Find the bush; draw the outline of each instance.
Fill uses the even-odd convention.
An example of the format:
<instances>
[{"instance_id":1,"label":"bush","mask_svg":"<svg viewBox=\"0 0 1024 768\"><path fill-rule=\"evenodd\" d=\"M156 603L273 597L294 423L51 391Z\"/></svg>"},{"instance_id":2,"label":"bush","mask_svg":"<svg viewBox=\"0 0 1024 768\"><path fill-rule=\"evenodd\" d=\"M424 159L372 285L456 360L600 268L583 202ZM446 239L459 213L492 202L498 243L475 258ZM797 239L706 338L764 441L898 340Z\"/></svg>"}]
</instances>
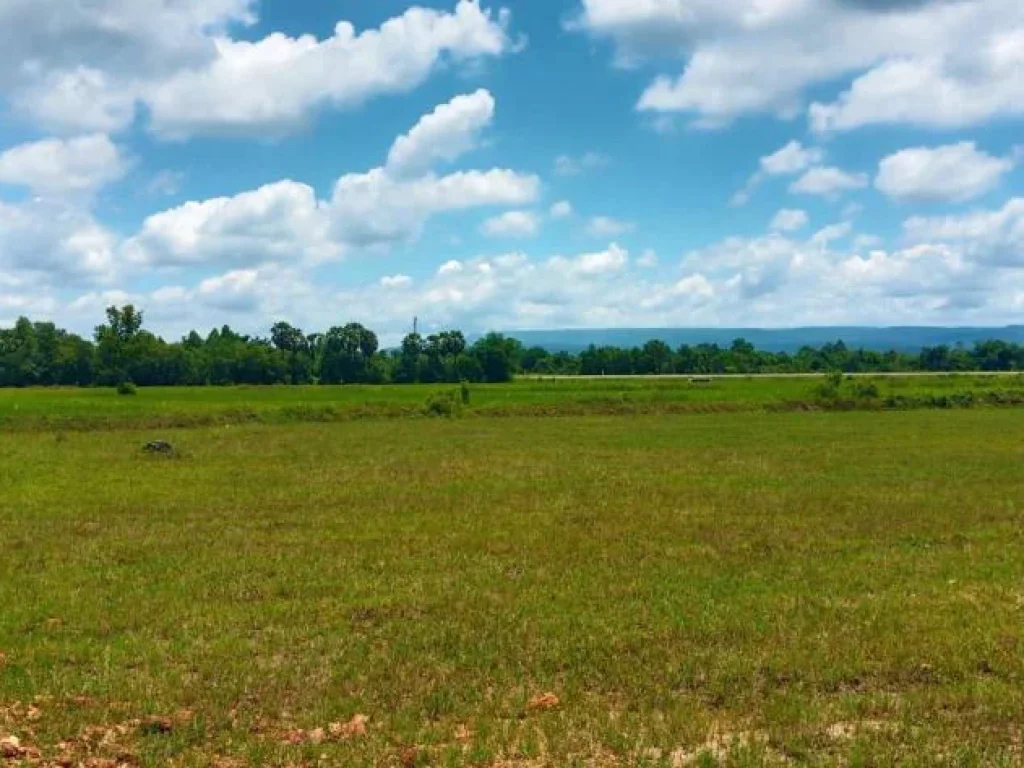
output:
<instances>
[{"instance_id":1,"label":"bush","mask_svg":"<svg viewBox=\"0 0 1024 768\"><path fill-rule=\"evenodd\" d=\"M970 408L974 406L975 402L975 397L973 392L967 391L954 393L950 397L950 401L955 407L962 408Z\"/></svg>"},{"instance_id":2,"label":"bush","mask_svg":"<svg viewBox=\"0 0 1024 768\"><path fill-rule=\"evenodd\" d=\"M469 406L471 402L471 391L467 381L463 380L460 385L460 396L462 405Z\"/></svg>"},{"instance_id":3,"label":"bush","mask_svg":"<svg viewBox=\"0 0 1024 768\"><path fill-rule=\"evenodd\" d=\"M452 418L461 415L463 405L459 391L451 391L447 392L438 392L433 394L428 397L424 405L424 411L426 415L431 416Z\"/></svg>"},{"instance_id":4,"label":"bush","mask_svg":"<svg viewBox=\"0 0 1024 768\"><path fill-rule=\"evenodd\" d=\"M134 396L138 394L138 390L135 384L129 381L124 381L119 384L116 390L118 395L127 396Z\"/></svg>"},{"instance_id":5,"label":"bush","mask_svg":"<svg viewBox=\"0 0 1024 768\"><path fill-rule=\"evenodd\" d=\"M814 393L819 399L828 400L834 400L838 398L843 383L844 377L842 371L837 370L826 374L825 379L822 383L815 388Z\"/></svg>"},{"instance_id":6,"label":"bush","mask_svg":"<svg viewBox=\"0 0 1024 768\"><path fill-rule=\"evenodd\" d=\"M879 398L880 394L877 384L870 381L857 381L854 387L854 394L859 399L875 399Z\"/></svg>"}]
</instances>

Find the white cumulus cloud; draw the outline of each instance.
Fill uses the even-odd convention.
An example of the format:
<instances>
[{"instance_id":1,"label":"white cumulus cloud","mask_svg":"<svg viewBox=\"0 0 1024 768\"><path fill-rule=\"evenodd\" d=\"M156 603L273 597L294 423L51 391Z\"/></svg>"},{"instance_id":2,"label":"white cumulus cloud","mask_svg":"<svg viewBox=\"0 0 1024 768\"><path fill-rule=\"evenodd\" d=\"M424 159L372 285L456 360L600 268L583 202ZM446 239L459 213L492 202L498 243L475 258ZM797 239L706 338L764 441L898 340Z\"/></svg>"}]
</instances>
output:
<instances>
[{"instance_id":1,"label":"white cumulus cloud","mask_svg":"<svg viewBox=\"0 0 1024 768\"><path fill-rule=\"evenodd\" d=\"M233 196L190 202L146 218L140 231L122 246L128 264L136 266L229 265L254 268L267 263L315 264L343 257L348 249L390 245L415 239L432 215L475 208L520 205L534 202L540 193L540 179L507 169L471 170L437 176L428 166L452 158L452 151L439 149L437 125L455 126L456 144L463 150L473 142L467 138L488 121L494 105L487 92L477 92L468 102L457 99L434 110L394 145L390 157L397 165L397 174L391 165L345 175L338 179L329 198L320 200L311 186L289 179ZM467 121L451 117L467 110L477 115Z\"/></svg>"},{"instance_id":2,"label":"white cumulus cloud","mask_svg":"<svg viewBox=\"0 0 1024 768\"><path fill-rule=\"evenodd\" d=\"M860 173L850 173L835 167L818 166L810 169L802 176L791 184L789 188L792 193L820 196L832 198L844 192L861 189L868 185L868 178L866 174Z\"/></svg>"},{"instance_id":3,"label":"white cumulus cloud","mask_svg":"<svg viewBox=\"0 0 1024 768\"><path fill-rule=\"evenodd\" d=\"M1015 162L1013 158L998 158L979 150L974 142L962 142L933 148L921 147L904 149L881 160L875 183L876 188L888 197L904 202L964 202L983 195L996 187L1003 175L1013 169Z\"/></svg>"},{"instance_id":4,"label":"white cumulus cloud","mask_svg":"<svg viewBox=\"0 0 1024 768\"><path fill-rule=\"evenodd\" d=\"M413 281L411 277L403 274L399 274L391 276L385 276L381 278L380 283L381 286L387 288L394 288L405 287L411 285Z\"/></svg>"},{"instance_id":5,"label":"white cumulus cloud","mask_svg":"<svg viewBox=\"0 0 1024 768\"><path fill-rule=\"evenodd\" d=\"M828 245L835 241L843 239L851 235L853 231L853 226L851 222L840 222L840 223L829 225L819 230L812 235L810 242L817 245Z\"/></svg>"},{"instance_id":6,"label":"white cumulus cloud","mask_svg":"<svg viewBox=\"0 0 1024 768\"><path fill-rule=\"evenodd\" d=\"M606 156L596 152L587 152L577 157L568 155L561 155L555 158L554 169L555 176L570 177L579 175L585 172L606 167L610 161Z\"/></svg>"},{"instance_id":7,"label":"white cumulus cloud","mask_svg":"<svg viewBox=\"0 0 1024 768\"><path fill-rule=\"evenodd\" d=\"M571 216L573 212L573 208L570 202L565 200L554 203L551 207L549 213L550 217L557 220L567 218Z\"/></svg>"},{"instance_id":8,"label":"white cumulus cloud","mask_svg":"<svg viewBox=\"0 0 1024 768\"><path fill-rule=\"evenodd\" d=\"M462 61L500 55L512 47L505 28L509 16L505 12L496 16L471 0L460 0L451 14L416 6L385 22L379 29L358 33L349 22L339 22L332 37L322 41L310 36L295 38L276 33L255 42L216 38L216 56L206 68L182 71L158 83L144 95L152 115L152 127L158 134L171 138L182 138L200 133L259 134L288 132L304 125L318 107L348 108L380 94L405 92L420 84L445 60Z\"/></svg>"},{"instance_id":9,"label":"white cumulus cloud","mask_svg":"<svg viewBox=\"0 0 1024 768\"><path fill-rule=\"evenodd\" d=\"M123 177L130 167L129 161L120 149L106 135L96 134L67 140L50 139L19 145L0 153L0 183L25 187L40 195L60 195L92 192Z\"/></svg>"},{"instance_id":10,"label":"white cumulus cloud","mask_svg":"<svg viewBox=\"0 0 1024 768\"><path fill-rule=\"evenodd\" d=\"M232 23L253 23L256 0L91 0L87 3L62 0L4 0L0 5L0 63L0 77L17 78L24 73L23 62L32 62L35 69L58 70L70 68L84 62L101 69L131 71L140 75L160 74L183 67L201 66L215 55L212 39Z\"/></svg>"},{"instance_id":11,"label":"white cumulus cloud","mask_svg":"<svg viewBox=\"0 0 1024 768\"><path fill-rule=\"evenodd\" d=\"M172 266L213 263L254 265L269 261L324 260L341 256L341 246L329 238L329 221L310 186L291 181L283 181L234 196L189 203L149 217L144 222L140 232L125 243L124 251L130 262L141 265Z\"/></svg>"},{"instance_id":12,"label":"white cumulus cloud","mask_svg":"<svg viewBox=\"0 0 1024 768\"><path fill-rule=\"evenodd\" d=\"M998 210L976 211L958 215L935 217L912 217L904 222L904 235L910 241L917 244L939 242L955 244L974 260L990 265L1018 267L1024 266L1024 198L1017 197L1009 200Z\"/></svg>"},{"instance_id":13,"label":"white cumulus cloud","mask_svg":"<svg viewBox=\"0 0 1024 768\"><path fill-rule=\"evenodd\" d=\"M644 268L653 268L657 266L659 262L659 258L657 252L652 249L647 249L637 258L637 265Z\"/></svg>"},{"instance_id":14,"label":"white cumulus cloud","mask_svg":"<svg viewBox=\"0 0 1024 768\"><path fill-rule=\"evenodd\" d=\"M428 218L436 214L480 207L492 207L533 203L539 194L539 178L506 169L493 169L486 171L464 171L438 177L432 174L413 180L394 179L380 168L364 174L350 174L342 177L336 185L328 209L337 237L354 245L365 246L407 241L417 237Z\"/></svg>"},{"instance_id":15,"label":"white cumulus cloud","mask_svg":"<svg viewBox=\"0 0 1024 768\"><path fill-rule=\"evenodd\" d=\"M770 225L771 230L777 232L792 232L802 229L808 225L810 220L808 215L805 211L797 209L782 209L773 218Z\"/></svg>"},{"instance_id":16,"label":"white cumulus cloud","mask_svg":"<svg viewBox=\"0 0 1024 768\"><path fill-rule=\"evenodd\" d=\"M750 177L742 189L733 196L730 205L737 206L745 205L758 187L769 177L790 176L798 173L824 161L824 152L820 148L804 146L801 142L793 140L775 152L760 158L758 170Z\"/></svg>"},{"instance_id":17,"label":"white cumulus cloud","mask_svg":"<svg viewBox=\"0 0 1024 768\"><path fill-rule=\"evenodd\" d=\"M492 122L495 109L495 100L487 90L482 89L470 94L459 96L424 116L407 134L396 139L390 151L386 164L387 172L397 176L418 175L434 167L440 162L451 162L475 147L481 130Z\"/></svg>"},{"instance_id":18,"label":"white cumulus cloud","mask_svg":"<svg viewBox=\"0 0 1024 768\"><path fill-rule=\"evenodd\" d=\"M612 243L607 250L593 253L588 253L569 258L558 256L552 258L548 265L566 276L594 275L620 271L626 267L629 261L629 252Z\"/></svg>"},{"instance_id":19,"label":"white cumulus cloud","mask_svg":"<svg viewBox=\"0 0 1024 768\"><path fill-rule=\"evenodd\" d=\"M994 11L992 28L979 30L976 25L969 25L963 30L958 51L954 32L950 32L946 51L931 55L924 52L911 58L893 57L859 77L833 103L814 103L809 110L812 128L819 132L848 130L871 124L905 124L942 128L959 128L979 124L1001 116L1012 117L1024 114L1024 34L1019 5L1011 12L1009 3L990 2L962 3L973 6L982 12L987 8ZM998 29L1000 4L1004 9L1006 29Z\"/></svg>"},{"instance_id":20,"label":"white cumulus cloud","mask_svg":"<svg viewBox=\"0 0 1024 768\"><path fill-rule=\"evenodd\" d=\"M443 66L465 67L514 49L508 33L509 12L484 9L474 0L460 0L448 11L413 6L375 28L358 31L349 21L339 21L330 37L290 36L277 31L255 40L232 37L236 25L257 22L256 0L99 0L69 4L61 0L5 0L0 5L0 95L6 93L16 113L50 130L69 133L122 131L133 123L140 103L145 109L151 130L165 139L184 139L199 135L282 135L304 127L322 108L347 109L376 96L410 91Z\"/></svg>"},{"instance_id":21,"label":"white cumulus cloud","mask_svg":"<svg viewBox=\"0 0 1024 768\"><path fill-rule=\"evenodd\" d=\"M23 117L54 133L71 135L86 131L109 133L118 132L130 126L135 120L139 86L134 82L121 84L103 71L81 65L69 70L49 72L33 80L32 86L15 92L12 98L14 111Z\"/></svg>"},{"instance_id":22,"label":"white cumulus cloud","mask_svg":"<svg viewBox=\"0 0 1024 768\"><path fill-rule=\"evenodd\" d=\"M634 223L619 220L612 217L604 216L596 216L589 220L586 227L586 232L590 237L599 238L615 237L632 231L635 227Z\"/></svg>"},{"instance_id":23,"label":"white cumulus cloud","mask_svg":"<svg viewBox=\"0 0 1024 768\"><path fill-rule=\"evenodd\" d=\"M0 272L14 278L26 274L48 274L57 284L72 283L81 280L110 280L113 276L116 263L117 237L79 207L60 201L36 200L18 204L6 204L0 201Z\"/></svg>"},{"instance_id":24,"label":"white cumulus cloud","mask_svg":"<svg viewBox=\"0 0 1024 768\"><path fill-rule=\"evenodd\" d=\"M673 56L683 62L681 75L671 71L656 77L641 94L637 107L646 112L691 114L697 126L720 127L745 114L766 113L789 119L804 111L808 92L817 86L857 78L848 91L834 101L815 104L811 115L818 130L839 130L882 121L942 127L973 125L995 117L1024 113L1024 6L1016 0L908 0L904 1L814 0L581 0L579 13L569 26L614 43L618 62L627 66L642 60L659 62Z\"/></svg>"},{"instance_id":25,"label":"white cumulus cloud","mask_svg":"<svg viewBox=\"0 0 1024 768\"><path fill-rule=\"evenodd\" d=\"M490 218L483 223L481 230L486 236L496 238L527 238L535 236L539 232L540 224L538 216L530 211L509 211L494 217Z\"/></svg>"},{"instance_id":26,"label":"white cumulus cloud","mask_svg":"<svg viewBox=\"0 0 1024 768\"><path fill-rule=\"evenodd\" d=\"M493 329L591 327L746 326L888 324L990 324L1018 319L1024 290L1019 261L984 261L1019 235L1024 204L1011 201L1004 209L919 222L915 231L927 241L906 243L894 249L854 231L849 221L827 227L805 237L772 233L746 238L727 238L689 252L683 261L654 272L617 245L589 253L548 256L514 252L445 262L430 276L414 281L396 273L340 290L299 265L238 266L194 281L146 293L110 290L85 294L60 316L75 318L90 310L89 328L116 295L141 304L156 327L183 330L223 323L225 313L245 332L265 333L271 319L284 318L309 328L324 328L337 322L337 307L344 307L346 317L371 325L390 344L398 341L415 315L426 332L453 326L470 331ZM0 317L16 309L9 297L22 294L34 297L43 306L54 306L46 289L0 270Z\"/></svg>"},{"instance_id":27,"label":"white cumulus cloud","mask_svg":"<svg viewBox=\"0 0 1024 768\"><path fill-rule=\"evenodd\" d=\"M796 174L823 161L824 154L821 149L813 147L805 147L798 141L792 141L773 154L761 158L760 162L761 170L766 174L774 176Z\"/></svg>"}]
</instances>

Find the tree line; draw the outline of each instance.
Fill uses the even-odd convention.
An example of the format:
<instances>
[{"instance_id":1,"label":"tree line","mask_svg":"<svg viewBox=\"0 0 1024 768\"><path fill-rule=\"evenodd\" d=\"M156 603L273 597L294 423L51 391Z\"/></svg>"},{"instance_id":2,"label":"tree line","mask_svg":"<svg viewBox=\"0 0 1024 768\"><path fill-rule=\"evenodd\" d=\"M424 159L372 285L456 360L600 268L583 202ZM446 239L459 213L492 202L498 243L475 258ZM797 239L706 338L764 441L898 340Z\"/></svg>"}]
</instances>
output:
<instances>
[{"instance_id":1,"label":"tree line","mask_svg":"<svg viewBox=\"0 0 1024 768\"><path fill-rule=\"evenodd\" d=\"M917 354L850 349L840 341L817 348L805 347L794 353L760 351L741 338L725 348L715 344L683 345L675 349L657 339L635 348L592 346L578 353L551 352L539 347L526 348L513 338L492 332L470 345L461 331L452 330L430 335L408 334L397 349L381 350L376 333L357 323L334 327L323 333L308 333L285 322L275 323L268 337L243 335L225 325L204 336L195 331L176 342L168 342L143 328L143 313L131 305L107 309L107 322L97 327L89 340L49 323L20 318L12 328L0 329L0 386L112 386L127 383L143 386L263 384L394 384L460 382L507 382L517 375L604 375L813 373L817 372L1024 371L1024 346L995 340L978 343L973 348L937 346Z\"/></svg>"},{"instance_id":2,"label":"tree line","mask_svg":"<svg viewBox=\"0 0 1024 768\"><path fill-rule=\"evenodd\" d=\"M90 341L49 323L20 318L11 329L0 329L0 387L47 386L116 386L127 382L140 386L394 383L477 382L506 382L514 376L518 358L518 343L499 334L489 334L471 345L457 329L428 336L408 334L398 350L381 350L376 333L355 322L310 335L285 322L275 323L268 338L240 334L226 325L203 336L194 330L177 342L168 342L143 328L143 313L131 305L106 309L107 322L97 327Z\"/></svg>"},{"instance_id":3,"label":"tree line","mask_svg":"<svg viewBox=\"0 0 1024 768\"><path fill-rule=\"evenodd\" d=\"M683 345L675 349L660 340L652 340L640 347L591 346L576 355L563 353L551 354L541 349L525 350L522 369L541 374L626 375L690 374L701 375L774 373L823 373L840 371L846 373L1006 371L1024 371L1024 345L994 340L977 343L971 348L943 346L929 347L914 355L893 350L882 352L860 348L849 348L841 340L818 347L804 346L795 353L762 351L745 339L737 339L726 348L715 344Z\"/></svg>"}]
</instances>

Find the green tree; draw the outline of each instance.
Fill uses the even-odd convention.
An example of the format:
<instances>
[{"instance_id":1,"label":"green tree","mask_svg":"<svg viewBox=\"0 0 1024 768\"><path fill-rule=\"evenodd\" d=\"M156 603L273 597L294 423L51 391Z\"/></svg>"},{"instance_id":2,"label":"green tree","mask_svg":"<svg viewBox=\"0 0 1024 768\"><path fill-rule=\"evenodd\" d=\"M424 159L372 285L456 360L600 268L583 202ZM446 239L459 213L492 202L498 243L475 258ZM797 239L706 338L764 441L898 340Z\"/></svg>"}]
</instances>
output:
<instances>
[{"instance_id":1,"label":"green tree","mask_svg":"<svg viewBox=\"0 0 1024 768\"><path fill-rule=\"evenodd\" d=\"M363 383L368 380L370 371L369 364L379 348L378 337L359 323L351 323L343 327L332 327L324 337L321 365L321 377L324 382L332 384L349 383Z\"/></svg>"},{"instance_id":2,"label":"green tree","mask_svg":"<svg viewBox=\"0 0 1024 768\"><path fill-rule=\"evenodd\" d=\"M422 336L417 333L410 333L403 338L398 356L394 379L397 383L416 383L420 381L420 373L426 362L425 348L426 344Z\"/></svg>"},{"instance_id":3,"label":"green tree","mask_svg":"<svg viewBox=\"0 0 1024 768\"><path fill-rule=\"evenodd\" d=\"M106 310L107 323L96 328L95 335L99 365L99 374L100 382L110 385L122 383L129 380L129 369L133 361L133 343L141 330L143 322L143 314L132 305L127 305L123 308L112 306Z\"/></svg>"},{"instance_id":4,"label":"green tree","mask_svg":"<svg viewBox=\"0 0 1024 768\"><path fill-rule=\"evenodd\" d=\"M638 372L648 374L663 374L672 373L672 352L670 347L661 340L650 340L643 346L639 360Z\"/></svg>"},{"instance_id":5,"label":"green tree","mask_svg":"<svg viewBox=\"0 0 1024 768\"><path fill-rule=\"evenodd\" d=\"M551 356L547 349L537 346L524 350L521 361L521 367L524 372L531 373L542 373L549 372L546 365Z\"/></svg>"},{"instance_id":6,"label":"green tree","mask_svg":"<svg viewBox=\"0 0 1024 768\"><path fill-rule=\"evenodd\" d=\"M511 381L517 371L522 354L522 344L516 340L497 333L489 333L474 344L472 348L472 352L479 362L482 370L485 381L495 383Z\"/></svg>"},{"instance_id":7,"label":"green tree","mask_svg":"<svg viewBox=\"0 0 1024 768\"><path fill-rule=\"evenodd\" d=\"M423 346L422 354L426 357L426 362L420 365L419 380L426 382L456 382L460 380L457 370L456 362L466 349L467 344L464 336L461 331L444 331L427 338Z\"/></svg>"},{"instance_id":8,"label":"green tree","mask_svg":"<svg viewBox=\"0 0 1024 768\"><path fill-rule=\"evenodd\" d=\"M285 322L278 322L271 328L271 340L275 348L288 357L289 366L289 382L293 384L307 384L312 381L314 360L310 352L310 340L301 330Z\"/></svg>"},{"instance_id":9,"label":"green tree","mask_svg":"<svg viewBox=\"0 0 1024 768\"><path fill-rule=\"evenodd\" d=\"M0 381L5 386L31 386L39 383L39 346L35 326L26 317L20 317L13 328L4 332L0 339Z\"/></svg>"}]
</instances>

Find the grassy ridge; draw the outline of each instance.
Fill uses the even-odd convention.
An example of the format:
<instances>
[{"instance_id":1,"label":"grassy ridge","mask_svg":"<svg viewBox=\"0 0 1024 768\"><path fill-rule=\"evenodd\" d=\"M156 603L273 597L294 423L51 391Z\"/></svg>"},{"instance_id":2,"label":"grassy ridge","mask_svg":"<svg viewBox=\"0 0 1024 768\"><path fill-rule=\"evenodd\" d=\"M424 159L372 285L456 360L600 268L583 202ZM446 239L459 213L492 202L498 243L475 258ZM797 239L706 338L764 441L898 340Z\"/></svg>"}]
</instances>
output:
<instances>
[{"instance_id":1,"label":"grassy ridge","mask_svg":"<svg viewBox=\"0 0 1024 768\"><path fill-rule=\"evenodd\" d=\"M144 765L662 765L688 764L1019 765L1024 698L1022 482L1024 409L880 413L754 413L634 418L399 420L198 429L176 433L178 459L147 457L138 449L153 431L0 435L0 730L52 756L61 740L73 755L127 756ZM370 717L365 736L317 739L317 727L350 722L357 713ZM551 711L529 706L530 698L550 690L559 701ZM548 389L514 386L509 396L543 398ZM96 726L113 731L109 741L79 739ZM150 715L171 717L166 729L136 722ZM24 705L43 695L33 716Z\"/></svg>"},{"instance_id":2,"label":"grassy ridge","mask_svg":"<svg viewBox=\"0 0 1024 768\"><path fill-rule=\"evenodd\" d=\"M821 397L823 378L729 379L694 385L684 379L524 380L506 385L483 385L471 387L471 404L464 412L473 415L574 415L624 413L677 413L748 410L955 407L967 405L1014 405L1024 403L1024 376L1016 374L990 377L960 375L905 378L862 378L843 384L837 397ZM111 389L0 389L0 427L8 429L111 429L131 427L169 428L251 423L289 423L422 416L427 402L433 395L455 391L451 385L418 385L410 386L146 388L134 397L119 396ZM874 385L878 396L865 398L857 394L856 386Z\"/></svg>"}]
</instances>

